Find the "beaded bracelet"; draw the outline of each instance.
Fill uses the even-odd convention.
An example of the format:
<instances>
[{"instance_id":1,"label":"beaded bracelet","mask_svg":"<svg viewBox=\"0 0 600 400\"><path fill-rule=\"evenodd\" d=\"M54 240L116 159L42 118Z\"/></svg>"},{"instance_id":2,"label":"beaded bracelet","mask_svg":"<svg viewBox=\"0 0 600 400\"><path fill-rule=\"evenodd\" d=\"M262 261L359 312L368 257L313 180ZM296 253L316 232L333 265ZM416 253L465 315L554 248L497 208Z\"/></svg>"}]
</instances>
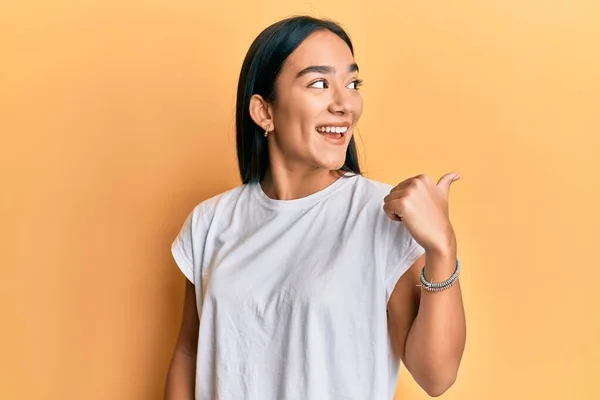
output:
<instances>
[{"instance_id":1,"label":"beaded bracelet","mask_svg":"<svg viewBox=\"0 0 600 400\"><path fill-rule=\"evenodd\" d=\"M450 278L442 282L433 283L426 280L425 275L425 267L422 268L420 280L422 284L421 286L424 290L435 292L445 290L453 286L456 282L460 273L460 261L457 256L455 271Z\"/></svg>"}]
</instances>

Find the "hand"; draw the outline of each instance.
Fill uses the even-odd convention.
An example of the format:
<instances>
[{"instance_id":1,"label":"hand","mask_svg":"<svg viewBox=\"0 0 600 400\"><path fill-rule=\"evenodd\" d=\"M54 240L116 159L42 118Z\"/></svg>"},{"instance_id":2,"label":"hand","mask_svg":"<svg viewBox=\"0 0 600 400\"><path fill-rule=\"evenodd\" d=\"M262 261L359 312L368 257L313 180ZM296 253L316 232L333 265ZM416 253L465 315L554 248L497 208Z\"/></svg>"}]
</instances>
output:
<instances>
[{"instance_id":1,"label":"hand","mask_svg":"<svg viewBox=\"0 0 600 400\"><path fill-rule=\"evenodd\" d=\"M405 180L392 189L384 199L383 209L390 219L403 222L411 236L427 251L446 253L456 244L456 238L449 217L449 208L448 204L450 185L461 177L456 173L449 173L440 178L436 186L428 175L419 175Z\"/></svg>"}]
</instances>

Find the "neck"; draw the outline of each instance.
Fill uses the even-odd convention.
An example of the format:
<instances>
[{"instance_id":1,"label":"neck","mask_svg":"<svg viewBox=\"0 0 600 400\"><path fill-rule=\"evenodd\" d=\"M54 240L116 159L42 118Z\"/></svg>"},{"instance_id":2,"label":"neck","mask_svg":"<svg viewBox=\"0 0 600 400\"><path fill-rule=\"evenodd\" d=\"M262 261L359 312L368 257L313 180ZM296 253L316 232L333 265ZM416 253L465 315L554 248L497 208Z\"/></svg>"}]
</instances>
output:
<instances>
[{"instance_id":1,"label":"neck","mask_svg":"<svg viewBox=\"0 0 600 400\"><path fill-rule=\"evenodd\" d=\"M265 194L272 199L281 200L290 200L297 199L308 196L326 188L342 176L344 172L335 170L334 171L319 168L303 171L295 169L278 168L277 167L268 169L264 177L260 183Z\"/></svg>"}]
</instances>

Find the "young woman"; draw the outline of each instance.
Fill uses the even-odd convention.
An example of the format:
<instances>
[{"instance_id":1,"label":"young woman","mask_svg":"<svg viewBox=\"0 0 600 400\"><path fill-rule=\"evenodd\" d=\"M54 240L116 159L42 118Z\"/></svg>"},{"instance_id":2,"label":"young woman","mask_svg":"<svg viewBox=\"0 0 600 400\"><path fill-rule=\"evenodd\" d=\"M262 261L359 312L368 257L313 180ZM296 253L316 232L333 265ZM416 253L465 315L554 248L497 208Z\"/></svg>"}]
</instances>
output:
<instances>
[{"instance_id":1,"label":"young woman","mask_svg":"<svg viewBox=\"0 0 600 400\"><path fill-rule=\"evenodd\" d=\"M455 381L465 343L466 327L458 276L459 269L454 232L448 216L448 190L459 175L449 172L436 183L424 175L415 176L393 187L361 176L353 135L363 107L352 43L342 28L333 22L306 17L294 17L276 23L264 30L251 45L241 69L237 95L237 155L243 184L200 203L189 215L172 247L173 258L187 279L183 321L167 379L165 399L239 400L332 399L380 400L393 398L401 360L419 385L432 397L444 393Z\"/></svg>"}]
</instances>

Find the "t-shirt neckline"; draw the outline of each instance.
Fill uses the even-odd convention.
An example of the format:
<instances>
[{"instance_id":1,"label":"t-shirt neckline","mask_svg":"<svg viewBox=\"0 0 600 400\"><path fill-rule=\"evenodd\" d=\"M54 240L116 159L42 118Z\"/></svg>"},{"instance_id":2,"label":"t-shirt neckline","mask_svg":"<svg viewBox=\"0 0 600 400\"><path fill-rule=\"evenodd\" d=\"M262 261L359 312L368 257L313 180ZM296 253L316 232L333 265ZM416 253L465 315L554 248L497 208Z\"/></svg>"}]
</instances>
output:
<instances>
[{"instance_id":1,"label":"t-shirt neckline","mask_svg":"<svg viewBox=\"0 0 600 400\"><path fill-rule=\"evenodd\" d=\"M331 195L344 186L348 182L352 180L349 178L357 175L351 172L347 172L328 186L316 192L302 198L287 200L283 200L273 199L266 195L259 182L252 182L251 189L255 196L262 205L272 209L304 209L313 205Z\"/></svg>"}]
</instances>

